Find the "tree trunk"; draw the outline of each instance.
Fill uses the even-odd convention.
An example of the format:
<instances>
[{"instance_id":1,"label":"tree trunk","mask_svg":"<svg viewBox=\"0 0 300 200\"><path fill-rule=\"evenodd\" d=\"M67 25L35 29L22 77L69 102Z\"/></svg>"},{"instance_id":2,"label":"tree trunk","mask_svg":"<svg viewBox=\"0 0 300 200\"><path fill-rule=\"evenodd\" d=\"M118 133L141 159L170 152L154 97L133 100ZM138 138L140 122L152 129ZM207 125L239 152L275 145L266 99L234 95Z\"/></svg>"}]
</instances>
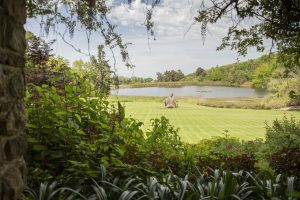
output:
<instances>
[{"instance_id":1,"label":"tree trunk","mask_svg":"<svg viewBox=\"0 0 300 200\"><path fill-rule=\"evenodd\" d=\"M24 137L24 107L23 98L25 93L24 68L25 61L24 56L25 48L26 44L25 39L25 32L23 26L26 19L26 15L25 0L0 0L0 200L11 200L20 199L23 190L25 177L26 167L23 156L26 150L26 141Z\"/></svg>"}]
</instances>

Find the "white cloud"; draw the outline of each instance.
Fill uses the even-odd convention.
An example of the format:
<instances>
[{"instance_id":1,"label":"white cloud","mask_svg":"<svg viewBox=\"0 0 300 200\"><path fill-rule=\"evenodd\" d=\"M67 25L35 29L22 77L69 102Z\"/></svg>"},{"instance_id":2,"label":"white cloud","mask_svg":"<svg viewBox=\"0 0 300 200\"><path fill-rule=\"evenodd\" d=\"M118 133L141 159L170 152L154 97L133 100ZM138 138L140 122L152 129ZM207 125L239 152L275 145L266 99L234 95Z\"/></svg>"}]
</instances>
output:
<instances>
[{"instance_id":1,"label":"white cloud","mask_svg":"<svg viewBox=\"0 0 300 200\"><path fill-rule=\"evenodd\" d=\"M200 0L163 0L153 9L152 21L154 22L155 28L154 26L155 34L159 37L168 36L175 37L183 37L188 30L187 36L195 38L201 36L201 28L200 23L196 23L190 28L194 21L194 17L196 17L202 1ZM109 3L112 7L109 17L113 22L126 28L131 27L142 27L145 29L144 23L146 16L147 9L150 6L146 4L141 0L133 0L132 4L130 5L121 0L110 0ZM207 29L207 34L214 35L219 37L223 37L227 32L228 25L232 24L231 18L225 18L225 17L214 24L208 24ZM247 20L241 25L248 27L252 24L256 23L255 20Z\"/></svg>"},{"instance_id":2,"label":"white cloud","mask_svg":"<svg viewBox=\"0 0 300 200\"><path fill-rule=\"evenodd\" d=\"M200 4L200 0L164 0L158 5L154 8L152 19L155 25L155 33L158 37L163 36L184 37L183 36L193 22ZM125 4L120 4L112 6L110 17L113 21L124 26L143 26L146 16L147 6L149 9L149 5L147 5L140 0L135 0L131 5ZM191 35L195 35L199 36L200 32L200 27L198 23L197 25L193 26L188 34Z\"/></svg>"}]
</instances>

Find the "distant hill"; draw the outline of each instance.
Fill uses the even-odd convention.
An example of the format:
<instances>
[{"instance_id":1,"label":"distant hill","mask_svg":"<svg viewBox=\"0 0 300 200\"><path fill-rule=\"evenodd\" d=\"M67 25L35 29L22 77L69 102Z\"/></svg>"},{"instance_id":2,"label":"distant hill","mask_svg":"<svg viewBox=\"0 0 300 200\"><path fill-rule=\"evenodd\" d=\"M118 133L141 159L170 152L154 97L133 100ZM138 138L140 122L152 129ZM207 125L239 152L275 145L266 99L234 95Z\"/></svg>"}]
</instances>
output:
<instances>
[{"instance_id":1,"label":"distant hill","mask_svg":"<svg viewBox=\"0 0 300 200\"><path fill-rule=\"evenodd\" d=\"M256 59L252 59L247 61L241 62L220 66L213 67L205 70L204 74L200 74L196 72L186 75L181 81L215 81L224 82L224 85L240 86L244 85L251 86L249 85L259 88L265 88L268 81L272 74L275 69L276 61L275 63L276 57L275 55L265 55Z\"/></svg>"},{"instance_id":2,"label":"distant hill","mask_svg":"<svg viewBox=\"0 0 300 200\"><path fill-rule=\"evenodd\" d=\"M276 55L274 54L262 56L256 59L251 59L247 61L234 63L221 66L216 66L205 70L200 67L196 68L194 73L189 74L185 75L179 70L168 70L164 72L157 72L157 77L155 81L151 78L131 77L126 77L120 76L119 81L122 87L171 87L187 85L212 85L235 86L239 86L259 88L267 89L267 84L270 80L274 71L276 68Z\"/></svg>"}]
</instances>

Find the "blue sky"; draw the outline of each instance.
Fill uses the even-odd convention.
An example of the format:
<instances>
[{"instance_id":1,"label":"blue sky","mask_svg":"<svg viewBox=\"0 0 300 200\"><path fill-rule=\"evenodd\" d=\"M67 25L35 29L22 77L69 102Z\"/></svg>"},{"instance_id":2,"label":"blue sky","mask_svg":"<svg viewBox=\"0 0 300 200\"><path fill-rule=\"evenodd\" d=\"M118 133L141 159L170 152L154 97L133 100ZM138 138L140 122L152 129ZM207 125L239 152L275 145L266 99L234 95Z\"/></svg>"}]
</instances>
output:
<instances>
[{"instance_id":1,"label":"blue sky","mask_svg":"<svg viewBox=\"0 0 300 200\"><path fill-rule=\"evenodd\" d=\"M110 21L118 26L117 31L123 35L123 41L133 43L128 48L131 60L136 67L133 69L127 69L122 62L119 55L119 50L115 50L117 73L120 75L150 77L155 78L158 71L162 72L166 70L175 69L181 69L185 74L194 72L197 67L209 68L218 65L228 64L233 62L246 60L263 55L251 49L246 57L238 57L236 52L228 50L220 51L215 50L220 43L222 38L226 34L227 26L230 22L225 19L217 24L208 26L208 31L204 45L201 37L200 24L194 24L187 34L186 33L193 21L202 0L163 0L159 6L153 11L153 20L155 24L155 28L156 40L148 40L146 30L144 25L146 5L140 0L133 1L131 6L120 3L120 0L111 0L107 2L112 6L109 16ZM63 56L71 62L78 59L88 60L88 57L77 52L60 38L60 36L50 31L50 35L46 37L46 40L55 39L57 40L53 47L54 53ZM81 50L87 52L88 47L85 33L76 31L73 38L68 38L68 41ZM33 32L37 35L44 36L41 30L38 20L31 19L26 22L26 29ZM90 49L92 54L96 53L96 46L103 43L102 37L95 33L91 37ZM107 50L107 56L113 64L112 54ZM62 27L57 26L55 30L63 31Z\"/></svg>"}]
</instances>

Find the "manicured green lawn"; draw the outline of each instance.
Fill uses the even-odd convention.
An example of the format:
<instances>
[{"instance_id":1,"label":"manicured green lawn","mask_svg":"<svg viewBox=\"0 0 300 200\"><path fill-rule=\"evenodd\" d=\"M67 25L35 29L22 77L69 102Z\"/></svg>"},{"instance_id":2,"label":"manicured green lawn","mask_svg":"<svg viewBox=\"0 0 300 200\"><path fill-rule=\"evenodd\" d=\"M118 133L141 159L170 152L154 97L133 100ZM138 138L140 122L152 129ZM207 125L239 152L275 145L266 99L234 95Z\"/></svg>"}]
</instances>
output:
<instances>
[{"instance_id":1,"label":"manicured green lawn","mask_svg":"<svg viewBox=\"0 0 300 200\"><path fill-rule=\"evenodd\" d=\"M126 115L138 119L144 123L143 129L147 130L150 126L150 119L154 118L158 118L163 115L169 119L174 126L180 128L179 134L184 142L195 143L204 138L209 138L213 136L221 136L224 130L228 130L230 135L236 137L247 140L258 138L264 138L266 123L271 124L275 118L282 119L285 113L287 117L294 116L300 121L300 112L285 112L277 110L262 110L240 109L215 108L199 106L194 102L180 102L180 107L175 109L168 109L164 108L163 103L155 101L137 101L133 102L124 102Z\"/></svg>"}]
</instances>

